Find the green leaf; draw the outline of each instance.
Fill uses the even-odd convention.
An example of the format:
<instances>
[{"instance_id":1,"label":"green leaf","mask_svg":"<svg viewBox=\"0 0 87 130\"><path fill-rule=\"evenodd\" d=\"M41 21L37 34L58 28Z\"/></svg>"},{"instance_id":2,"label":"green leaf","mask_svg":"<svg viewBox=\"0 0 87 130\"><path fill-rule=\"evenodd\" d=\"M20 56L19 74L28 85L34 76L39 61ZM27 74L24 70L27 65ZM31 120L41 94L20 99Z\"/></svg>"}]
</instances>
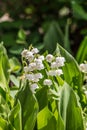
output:
<instances>
[{"instance_id":1,"label":"green leaf","mask_svg":"<svg viewBox=\"0 0 87 130\"><path fill-rule=\"evenodd\" d=\"M57 126L57 130L64 130L64 122L60 114L61 113L58 113L58 117Z\"/></svg>"},{"instance_id":2,"label":"green leaf","mask_svg":"<svg viewBox=\"0 0 87 130\"><path fill-rule=\"evenodd\" d=\"M43 109L48 103L48 100L47 89L48 88L44 87L42 88L36 92L36 97L38 101L39 106L39 110Z\"/></svg>"},{"instance_id":3,"label":"green leaf","mask_svg":"<svg viewBox=\"0 0 87 130\"><path fill-rule=\"evenodd\" d=\"M72 89L69 85L65 83L62 89L60 98L59 107L59 111L64 121L65 130L84 130L83 123L83 121L81 109L79 105L79 101L77 100L76 95Z\"/></svg>"},{"instance_id":4,"label":"green leaf","mask_svg":"<svg viewBox=\"0 0 87 130\"><path fill-rule=\"evenodd\" d=\"M15 57L13 57L9 59L10 69L11 72L16 72L20 70L21 69L21 65L17 58Z\"/></svg>"},{"instance_id":5,"label":"green leaf","mask_svg":"<svg viewBox=\"0 0 87 130\"><path fill-rule=\"evenodd\" d=\"M0 130L9 130L8 127L7 121L0 117Z\"/></svg>"},{"instance_id":6,"label":"green leaf","mask_svg":"<svg viewBox=\"0 0 87 130\"><path fill-rule=\"evenodd\" d=\"M56 54L60 54L61 56L65 57L66 62L65 63L64 68L63 66L64 79L67 83L71 85L74 89L78 89L78 93L81 94L82 80L82 75L79 68L78 64L72 55L70 54L63 48L58 44L56 50Z\"/></svg>"},{"instance_id":7,"label":"green leaf","mask_svg":"<svg viewBox=\"0 0 87 130\"><path fill-rule=\"evenodd\" d=\"M7 104L9 106L9 109L13 108L14 103L14 99L10 96L9 92L5 91L0 87L0 92L1 98L2 99L1 102L2 105L2 101L3 99L5 103L3 104L6 105ZM8 109L8 107L5 106L6 112ZM7 114L6 113L6 115L7 115Z\"/></svg>"},{"instance_id":8,"label":"green leaf","mask_svg":"<svg viewBox=\"0 0 87 130\"><path fill-rule=\"evenodd\" d=\"M18 88L19 88L19 79L17 78L15 77L17 76L11 75L10 74L10 79L13 84ZM12 89L13 89L13 88L12 87Z\"/></svg>"},{"instance_id":9,"label":"green leaf","mask_svg":"<svg viewBox=\"0 0 87 130\"><path fill-rule=\"evenodd\" d=\"M7 119L8 117L8 113L9 115L10 110L9 106L6 101L2 96L0 93L0 117L4 117L2 118Z\"/></svg>"},{"instance_id":10,"label":"green leaf","mask_svg":"<svg viewBox=\"0 0 87 130\"><path fill-rule=\"evenodd\" d=\"M80 19L87 20L87 12L85 12L85 11L81 5L76 3L77 2L73 1L72 4L73 13L76 18Z\"/></svg>"},{"instance_id":11,"label":"green leaf","mask_svg":"<svg viewBox=\"0 0 87 130\"><path fill-rule=\"evenodd\" d=\"M4 89L8 89L9 77L9 64L8 57L6 51L6 50L2 44L0 44L0 86Z\"/></svg>"},{"instance_id":12,"label":"green leaf","mask_svg":"<svg viewBox=\"0 0 87 130\"><path fill-rule=\"evenodd\" d=\"M56 130L57 123L55 118L51 112L51 110L50 112L47 106L45 108L41 110L38 114L37 119L38 130L47 130L51 129L52 130Z\"/></svg>"},{"instance_id":13,"label":"green leaf","mask_svg":"<svg viewBox=\"0 0 87 130\"><path fill-rule=\"evenodd\" d=\"M79 48L77 52L76 58L79 63L81 63L85 61L83 60L87 60L87 35L81 43Z\"/></svg>"},{"instance_id":14,"label":"green leaf","mask_svg":"<svg viewBox=\"0 0 87 130\"><path fill-rule=\"evenodd\" d=\"M11 111L9 115L9 120L12 126L17 130L22 130L22 126L21 113L21 107L20 102L18 102Z\"/></svg>"},{"instance_id":15,"label":"green leaf","mask_svg":"<svg viewBox=\"0 0 87 130\"><path fill-rule=\"evenodd\" d=\"M22 129L25 130L33 130L35 125L37 115L38 111L38 105L37 101L35 97L31 91L29 87L29 85L27 82L20 90L16 96L16 99L20 101L22 114Z\"/></svg>"},{"instance_id":16,"label":"green leaf","mask_svg":"<svg viewBox=\"0 0 87 130\"><path fill-rule=\"evenodd\" d=\"M56 43L60 43L60 44L64 42L64 36L62 32L60 27L57 22L53 21L50 25L50 26L48 30L45 35L44 40L45 49L49 51L51 53L55 50L56 46Z\"/></svg>"}]
</instances>

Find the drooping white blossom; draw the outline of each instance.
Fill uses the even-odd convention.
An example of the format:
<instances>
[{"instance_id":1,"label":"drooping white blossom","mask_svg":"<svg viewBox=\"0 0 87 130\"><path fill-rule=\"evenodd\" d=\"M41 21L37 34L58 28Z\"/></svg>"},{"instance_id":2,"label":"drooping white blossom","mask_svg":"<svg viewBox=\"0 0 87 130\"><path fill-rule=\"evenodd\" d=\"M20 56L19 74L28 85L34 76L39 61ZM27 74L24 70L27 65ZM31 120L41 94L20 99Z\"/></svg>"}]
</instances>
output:
<instances>
[{"instance_id":1,"label":"drooping white blossom","mask_svg":"<svg viewBox=\"0 0 87 130\"><path fill-rule=\"evenodd\" d=\"M33 71L36 70L36 64L37 63L33 62L29 64L29 71Z\"/></svg>"},{"instance_id":2,"label":"drooping white blossom","mask_svg":"<svg viewBox=\"0 0 87 130\"><path fill-rule=\"evenodd\" d=\"M63 74L62 69L59 69L55 70L49 70L47 73L48 76L61 76L59 75Z\"/></svg>"},{"instance_id":3,"label":"drooping white blossom","mask_svg":"<svg viewBox=\"0 0 87 130\"><path fill-rule=\"evenodd\" d=\"M52 81L49 79L45 79L43 83L44 85L51 86L52 85Z\"/></svg>"},{"instance_id":4,"label":"drooping white blossom","mask_svg":"<svg viewBox=\"0 0 87 130\"><path fill-rule=\"evenodd\" d=\"M38 77L38 79L42 79L43 77L44 76L40 73L36 73L35 76L36 80Z\"/></svg>"},{"instance_id":5,"label":"drooping white blossom","mask_svg":"<svg viewBox=\"0 0 87 130\"><path fill-rule=\"evenodd\" d=\"M56 76L56 71L54 70L49 70L47 73L48 76Z\"/></svg>"},{"instance_id":6,"label":"drooping white blossom","mask_svg":"<svg viewBox=\"0 0 87 130\"><path fill-rule=\"evenodd\" d=\"M57 63L56 62L52 62L51 65L51 67L52 69L57 67Z\"/></svg>"},{"instance_id":7,"label":"drooping white blossom","mask_svg":"<svg viewBox=\"0 0 87 130\"><path fill-rule=\"evenodd\" d=\"M28 66L25 66L24 68L24 72L27 73L29 72L29 70Z\"/></svg>"},{"instance_id":8,"label":"drooping white blossom","mask_svg":"<svg viewBox=\"0 0 87 130\"><path fill-rule=\"evenodd\" d=\"M56 61L57 67L61 67L64 66L65 58L63 57L56 57Z\"/></svg>"},{"instance_id":9,"label":"drooping white blossom","mask_svg":"<svg viewBox=\"0 0 87 130\"><path fill-rule=\"evenodd\" d=\"M37 58L43 61L44 60L44 56L42 55Z\"/></svg>"},{"instance_id":10,"label":"drooping white blossom","mask_svg":"<svg viewBox=\"0 0 87 130\"><path fill-rule=\"evenodd\" d=\"M23 56L21 57L26 57L26 55L28 51L27 49L24 49L21 54Z\"/></svg>"},{"instance_id":11,"label":"drooping white blossom","mask_svg":"<svg viewBox=\"0 0 87 130\"><path fill-rule=\"evenodd\" d=\"M50 63L51 63L54 57L53 55L49 54L46 56L46 61Z\"/></svg>"},{"instance_id":12,"label":"drooping white blossom","mask_svg":"<svg viewBox=\"0 0 87 130\"><path fill-rule=\"evenodd\" d=\"M39 87L37 83L34 83L30 85L30 88L33 93L35 93L35 90L39 88Z\"/></svg>"},{"instance_id":13,"label":"drooping white blossom","mask_svg":"<svg viewBox=\"0 0 87 130\"><path fill-rule=\"evenodd\" d=\"M44 67L43 63L41 64L37 64L36 66L37 70L41 70L45 68Z\"/></svg>"},{"instance_id":14,"label":"drooping white blossom","mask_svg":"<svg viewBox=\"0 0 87 130\"><path fill-rule=\"evenodd\" d=\"M30 63L34 58L33 53L29 51L26 53L26 58Z\"/></svg>"},{"instance_id":15,"label":"drooping white blossom","mask_svg":"<svg viewBox=\"0 0 87 130\"><path fill-rule=\"evenodd\" d=\"M30 51L34 54L36 54L40 51L36 48L34 48Z\"/></svg>"},{"instance_id":16,"label":"drooping white blossom","mask_svg":"<svg viewBox=\"0 0 87 130\"><path fill-rule=\"evenodd\" d=\"M87 64L86 63L82 63L81 65L80 63L80 69L83 73L87 73Z\"/></svg>"},{"instance_id":17,"label":"drooping white blossom","mask_svg":"<svg viewBox=\"0 0 87 130\"><path fill-rule=\"evenodd\" d=\"M40 59L36 59L35 57L35 60L34 60L36 64L36 65L41 64L42 64L42 60Z\"/></svg>"},{"instance_id":18,"label":"drooping white blossom","mask_svg":"<svg viewBox=\"0 0 87 130\"><path fill-rule=\"evenodd\" d=\"M35 79L34 74L25 74L25 78L29 80L30 81L34 81Z\"/></svg>"},{"instance_id":19,"label":"drooping white blossom","mask_svg":"<svg viewBox=\"0 0 87 130\"><path fill-rule=\"evenodd\" d=\"M59 69L55 70L56 75L60 76L62 73L63 75L63 73L62 69Z\"/></svg>"}]
</instances>

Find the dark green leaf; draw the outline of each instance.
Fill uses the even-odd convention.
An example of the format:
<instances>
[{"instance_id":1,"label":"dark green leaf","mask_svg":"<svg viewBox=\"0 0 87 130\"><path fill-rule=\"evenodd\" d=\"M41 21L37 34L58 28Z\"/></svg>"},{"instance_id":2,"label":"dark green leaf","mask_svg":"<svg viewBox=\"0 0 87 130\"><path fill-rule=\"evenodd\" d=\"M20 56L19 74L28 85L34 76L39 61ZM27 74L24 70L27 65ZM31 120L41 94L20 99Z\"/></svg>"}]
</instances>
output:
<instances>
[{"instance_id":1,"label":"dark green leaf","mask_svg":"<svg viewBox=\"0 0 87 130\"><path fill-rule=\"evenodd\" d=\"M56 46L57 42L58 43L62 44L64 41L64 36L62 32L60 27L57 22L53 21L50 25L50 26L46 34L45 35L44 39L45 49L49 51L51 53L55 50Z\"/></svg>"},{"instance_id":2,"label":"dark green leaf","mask_svg":"<svg viewBox=\"0 0 87 130\"><path fill-rule=\"evenodd\" d=\"M81 5L76 3L77 2L73 1L72 4L73 13L76 18L80 19L87 20L87 12L85 12L85 11Z\"/></svg>"},{"instance_id":3,"label":"dark green leaf","mask_svg":"<svg viewBox=\"0 0 87 130\"><path fill-rule=\"evenodd\" d=\"M36 97L38 101L39 105L39 110L43 109L47 104L48 103L47 90L47 89L48 88L44 87L42 88L36 92Z\"/></svg>"},{"instance_id":4,"label":"dark green leaf","mask_svg":"<svg viewBox=\"0 0 87 130\"><path fill-rule=\"evenodd\" d=\"M16 99L20 101L22 114L22 129L25 130L33 130L35 125L37 115L38 109L38 104L36 99L33 94L30 90L29 85L27 82L21 89L18 93L16 97Z\"/></svg>"},{"instance_id":5,"label":"dark green leaf","mask_svg":"<svg viewBox=\"0 0 87 130\"><path fill-rule=\"evenodd\" d=\"M81 43L76 56L77 61L80 63L84 62L84 60L87 60L87 37L85 37L83 41Z\"/></svg>"}]
</instances>

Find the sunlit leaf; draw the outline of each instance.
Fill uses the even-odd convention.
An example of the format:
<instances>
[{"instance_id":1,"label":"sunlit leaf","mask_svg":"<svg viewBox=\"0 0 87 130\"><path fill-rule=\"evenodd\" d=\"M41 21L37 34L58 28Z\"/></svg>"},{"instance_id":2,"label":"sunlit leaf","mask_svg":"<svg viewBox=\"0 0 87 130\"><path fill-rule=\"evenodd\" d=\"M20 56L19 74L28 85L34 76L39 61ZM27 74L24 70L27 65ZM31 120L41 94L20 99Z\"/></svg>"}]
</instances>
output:
<instances>
[{"instance_id":1,"label":"sunlit leaf","mask_svg":"<svg viewBox=\"0 0 87 130\"><path fill-rule=\"evenodd\" d=\"M9 64L8 57L6 51L6 50L2 44L0 44L0 86L4 89L8 89L9 77Z\"/></svg>"},{"instance_id":2,"label":"sunlit leaf","mask_svg":"<svg viewBox=\"0 0 87 130\"><path fill-rule=\"evenodd\" d=\"M11 72L16 72L20 70L21 69L21 65L17 58L15 57L13 57L9 59L10 69Z\"/></svg>"},{"instance_id":3,"label":"sunlit leaf","mask_svg":"<svg viewBox=\"0 0 87 130\"><path fill-rule=\"evenodd\" d=\"M12 126L17 130L22 130L22 126L21 113L21 108L20 103L19 101L16 105L15 107L14 105L14 107L11 111L9 115L9 120Z\"/></svg>"},{"instance_id":4,"label":"sunlit leaf","mask_svg":"<svg viewBox=\"0 0 87 130\"><path fill-rule=\"evenodd\" d=\"M61 56L65 57L66 62L65 63L64 67L63 68L64 77L65 81L71 85L71 87L72 85L75 90L75 88L78 89L78 93L80 93L82 84L82 75L79 68L78 64L72 55L70 54L63 48L58 44L56 50L56 54L60 54Z\"/></svg>"},{"instance_id":5,"label":"sunlit leaf","mask_svg":"<svg viewBox=\"0 0 87 130\"><path fill-rule=\"evenodd\" d=\"M41 110L38 114L37 119L38 130L47 130L51 129L52 130L56 130L56 127L57 123L55 118L51 112L49 110L47 106L45 108Z\"/></svg>"},{"instance_id":6,"label":"sunlit leaf","mask_svg":"<svg viewBox=\"0 0 87 130\"><path fill-rule=\"evenodd\" d=\"M75 94L71 87L67 84L65 83L62 89L61 96L60 96L59 111L63 120L64 120L65 129L68 130L79 130L77 129L81 130L84 130L83 123L82 113L81 108L78 102L79 102L77 99Z\"/></svg>"}]
</instances>

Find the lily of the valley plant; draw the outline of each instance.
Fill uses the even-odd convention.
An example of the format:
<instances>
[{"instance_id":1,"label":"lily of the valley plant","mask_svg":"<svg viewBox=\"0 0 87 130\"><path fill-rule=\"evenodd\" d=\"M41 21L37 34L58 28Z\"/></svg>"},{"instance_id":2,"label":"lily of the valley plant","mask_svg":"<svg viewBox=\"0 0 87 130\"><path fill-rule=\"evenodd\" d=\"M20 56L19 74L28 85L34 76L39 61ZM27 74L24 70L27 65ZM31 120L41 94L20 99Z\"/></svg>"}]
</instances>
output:
<instances>
[{"instance_id":1,"label":"lily of the valley plant","mask_svg":"<svg viewBox=\"0 0 87 130\"><path fill-rule=\"evenodd\" d=\"M59 45L58 44L56 50L53 55L48 53L47 50L44 54L40 54L38 49L31 46L30 45L29 49L25 49L21 52L22 62L23 63L21 67L22 69L20 78L15 76L15 72L14 72L18 67L18 63L16 64L17 60L13 59L15 58L9 60L5 49L2 44L1 46L0 44L0 51L1 49L0 56L0 71L1 69L0 78L0 114L0 130L86 130L87 126L87 87L86 89L87 83L84 81L87 81L87 64L83 62L80 66L78 64L74 58L64 49ZM11 86L9 88L8 86L11 82ZM12 64L15 63L15 65Z\"/></svg>"}]
</instances>

